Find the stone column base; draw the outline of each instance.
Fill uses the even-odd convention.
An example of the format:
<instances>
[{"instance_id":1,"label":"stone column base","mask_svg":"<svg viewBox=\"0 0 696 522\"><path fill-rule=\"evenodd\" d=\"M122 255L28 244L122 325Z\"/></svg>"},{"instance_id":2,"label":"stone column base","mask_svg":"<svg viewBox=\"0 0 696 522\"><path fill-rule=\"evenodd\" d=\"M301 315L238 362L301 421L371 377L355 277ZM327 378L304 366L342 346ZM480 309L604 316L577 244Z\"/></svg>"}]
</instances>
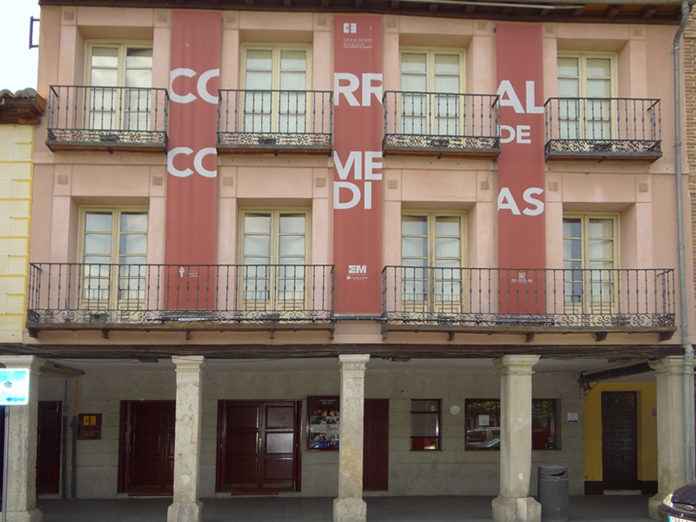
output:
<instances>
[{"instance_id":1,"label":"stone column base","mask_svg":"<svg viewBox=\"0 0 696 522\"><path fill-rule=\"evenodd\" d=\"M31 511L7 511L7 522L42 522L43 518L42 511L35 509Z\"/></svg>"},{"instance_id":2,"label":"stone column base","mask_svg":"<svg viewBox=\"0 0 696 522\"><path fill-rule=\"evenodd\" d=\"M649 499L649 515L651 519L657 520L661 520L662 518L658 512L658 509L667 495L667 494L658 491L658 493Z\"/></svg>"},{"instance_id":3,"label":"stone column base","mask_svg":"<svg viewBox=\"0 0 696 522\"><path fill-rule=\"evenodd\" d=\"M496 522L541 522L541 506L535 499L530 497L524 498L518 498L496 497L492 502L493 520Z\"/></svg>"},{"instance_id":4,"label":"stone column base","mask_svg":"<svg viewBox=\"0 0 696 522\"><path fill-rule=\"evenodd\" d=\"M201 502L191 503L180 503L174 502L169 506L167 516L167 522L200 522L202 519L202 510L203 506Z\"/></svg>"},{"instance_id":5,"label":"stone column base","mask_svg":"<svg viewBox=\"0 0 696 522\"><path fill-rule=\"evenodd\" d=\"M336 498L333 502L333 522L366 522L367 518L367 507L365 501L360 498Z\"/></svg>"}]
</instances>

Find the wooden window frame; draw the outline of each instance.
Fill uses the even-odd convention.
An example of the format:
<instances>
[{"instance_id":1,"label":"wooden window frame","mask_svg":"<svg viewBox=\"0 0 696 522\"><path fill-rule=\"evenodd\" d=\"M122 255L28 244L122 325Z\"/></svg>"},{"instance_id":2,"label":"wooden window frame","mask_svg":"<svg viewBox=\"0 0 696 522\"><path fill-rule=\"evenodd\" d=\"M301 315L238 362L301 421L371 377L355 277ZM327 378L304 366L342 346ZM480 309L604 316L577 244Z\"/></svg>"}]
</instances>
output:
<instances>
[{"instance_id":1,"label":"wooden window frame","mask_svg":"<svg viewBox=\"0 0 696 522\"><path fill-rule=\"evenodd\" d=\"M530 419L530 429L532 428L533 422L533 403L539 401L553 401L554 405L554 414L556 422L555 445L553 448L534 448L532 439L532 451L562 451L562 441L561 426L562 400L557 398L533 397L532 400L532 419ZM500 447L479 448L473 447L469 444L467 434L467 421L470 415L470 408L473 403L485 401L498 403L498 418L500 422L502 412L500 407L501 401L499 398L467 398L465 401L464 415L465 435L465 451L500 451ZM499 433L502 433L502 426L490 426L499 429Z\"/></svg>"},{"instance_id":2,"label":"wooden window frame","mask_svg":"<svg viewBox=\"0 0 696 522\"><path fill-rule=\"evenodd\" d=\"M92 86L91 78L92 64L92 52L95 47L105 47L118 48L118 62L117 85L109 87L125 87L126 67L127 50L130 48L141 49L151 49L153 52L153 67L154 65L154 41L136 40L88 40L85 44L84 77L85 85Z\"/></svg>"},{"instance_id":3,"label":"wooden window frame","mask_svg":"<svg viewBox=\"0 0 696 522\"><path fill-rule=\"evenodd\" d=\"M562 218L563 222L563 229L566 219L579 219L581 222L581 270L589 269L587 253L589 240L587 232L589 221L593 219L607 219L613 221L613 270L616 270L620 265L620 215L617 213L564 213ZM564 290L563 303L564 309L572 313L591 313L593 306L589 299L589 293L584 290L592 284L588 277L583 277L583 295L582 302L578 305L566 302L565 289ZM619 299L618 290L615 284L612 299L612 311ZM573 270L565 268L565 253L563 259L564 270ZM563 244L565 241L565 231L562 232Z\"/></svg>"},{"instance_id":4,"label":"wooden window frame","mask_svg":"<svg viewBox=\"0 0 696 522\"><path fill-rule=\"evenodd\" d=\"M442 399L418 399L410 399L410 415L412 420L413 415L432 415L436 412L424 412L414 411L413 404L416 401L422 401L437 402L438 406L437 415L437 435L433 437L436 441L437 447L433 449L421 448L414 448L413 443L414 439L421 438L428 438L423 436L414 436L411 430L410 439L411 443L410 447L410 451L419 452L426 452L441 451L443 450L442 443Z\"/></svg>"},{"instance_id":5,"label":"wooden window frame","mask_svg":"<svg viewBox=\"0 0 696 522\"><path fill-rule=\"evenodd\" d=\"M245 217L250 214L271 214L271 246L270 265L278 265L279 261L280 226L280 216L287 214L302 214L305 218L305 248L304 265L311 265L311 233L312 229L311 216L311 209L304 207L299 208L285 207L281 208L255 207L245 207L238 212L240 217L238 227L239 249L237 257L239 266L244 265L245 253L244 249L245 227ZM274 276L269 283L268 291L271 296L270 303L274 303L276 294L275 289L276 282ZM254 299L247 300L245 295L244 300L253 310L257 305L253 303L268 303L270 301ZM307 273L305 273L304 304L310 299ZM238 283L241 293L244 288L244 273L240 267L238 278Z\"/></svg>"}]
</instances>

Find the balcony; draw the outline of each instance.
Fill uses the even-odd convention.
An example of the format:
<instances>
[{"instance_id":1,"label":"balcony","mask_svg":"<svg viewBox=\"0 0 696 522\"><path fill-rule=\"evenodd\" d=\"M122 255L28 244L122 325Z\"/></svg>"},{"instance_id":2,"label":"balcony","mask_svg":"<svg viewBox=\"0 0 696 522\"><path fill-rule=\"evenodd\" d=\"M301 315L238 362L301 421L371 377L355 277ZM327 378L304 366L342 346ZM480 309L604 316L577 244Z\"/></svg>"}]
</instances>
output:
<instances>
[{"instance_id":1,"label":"balcony","mask_svg":"<svg viewBox=\"0 0 696 522\"><path fill-rule=\"evenodd\" d=\"M48 109L48 128L47 145L52 150L66 150L85 149L110 150L164 151L167 144L167 134L169 98L166 89L123 87L53 86L49 90Z\"/></svg>"},{"instance_id":2,"label":"balcony","mask_svg":"<svg viewBox=\"0 0 696 522\"><path fill-rule=\"evenodd\" d=\"M330 153L332 146L333 104L333 93L328 91L251 90L221 90L218 121L218 150L229 152L276 152Z\"/></svg>"},{"instance_id":3,"label":"balcony","mask_svg":"<svg viewBox=\"0 0 696 522\"><path fill-rule=\"evenodd\" d=\"M384 96L385 126L383 147L385 152L445 155L496 157L500 154L500 133L498 125L499 99L497 95L458 94L423 92L385 91Z\"/></svg>"},{"instance_id":4,"label":"balcony","mask_svg":"<svg viewBox=\"0 0 696 522\"><path fill-rule=\"evenodd\" d=\"M673 269L517 269L386 266L382 274L384 330L401 331L439 331L449 333L450 337L456 332L479 333L514 333L527 334L528 342L535 333L593 333L598 341L604 339L609 332L633 332L658 333L661 339L669 339L675 331L675 282Z\"/></svg>"},{"instance_id":5,"label":"balcony","mask_svg":"<svg viewBox=\"0 0 696 522\"><path fill-rule=\"evenodd\" d=\"M657 99L615 98L550 98L545 104L545 153L547 159L626 159L655 161L661 157L661 102Z\"/></svg>"},{"instance_id":6,"label":"balcony","mask_svg":"<svg viewBox=\"0 0 696 522\"><path fill-rule=\"evenodd\" d=\"M163 330L193 331L198 330L291 330L332 329L334 269L332 265L196 265L32 263L30 269L27 328L33 336L43 330L100 330L107 333L112 330L136 329L152 331Z\"/></svg>"}]
</instances>

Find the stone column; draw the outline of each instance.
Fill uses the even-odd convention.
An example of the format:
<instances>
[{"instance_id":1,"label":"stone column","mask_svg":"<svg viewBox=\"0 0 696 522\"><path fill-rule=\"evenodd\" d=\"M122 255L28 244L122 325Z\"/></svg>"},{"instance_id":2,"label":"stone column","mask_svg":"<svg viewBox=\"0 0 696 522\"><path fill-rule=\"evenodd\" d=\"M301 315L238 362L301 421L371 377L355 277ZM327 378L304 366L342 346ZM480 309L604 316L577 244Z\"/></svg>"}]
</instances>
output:
<instances>
[{"instance_id":1,"label":"stone column","mask_svg":"<svg viewBox=\"0 0 696 522\"><path fill-rule=\"evenodd\" d=\"M367 510L363 495L363 441L365 386L365 373L369 355L340 355L339 360L341 375L340 412L339 480L338 487L338 495L333 504L333 522L367 522Z\"/></svg>"},{"instance_id":2,"label":"stone column","mask_svg":"<svg viewBox=\"0 0 696 522\"><path fill-rule=\"evenodd\" d=\"M172 357L176 372L176 414L175 437L174 493L173 502L168 508L167 522L199 522L202 518L202 504L199 500L199 484L202 413L202 372L204 365L204 357L199 356Z\"/></svg>"},{"instance_id":3,"label":"stone column","mask_svg":"<svg viewBox=\"0 0 696 522\"><path fill-rule=\"evenodd\" d=\"M657 402L657 441L658 493L649 500L650 517L660 520L657 510L660 504L669 493L686 483L684 432L683 403L684 398L683 379L686 378L683 357L679 356L669 356L650 364L656 374Z\"/></svg>"},{"instance_id":4,"label":"stone column","mask_svg":"<svg viewBox=\"0 0 696 522\"><path fill-rule=\"evenodd\" d=\"M7 451L8 459L7 502L7 522L40 522L43 514L37 509L36 498L36 469L38 422L39 376L40 360L33 356L1 356L0 361L7 368L28 368L30 372L30 384L29 403L24 406L14 406L5 408L9 430L9 439Z\"/></svg>"},{"instance_id":5,"label":"stone column","mask_svg":"<svg viewBox=\"0 0 696 522\"><path fill-rule=\"evenodd\" d=\"M536 355L505 355L497 363L501 378L500 467L500 493L492 502L493 517L495 522L541 522L541 505L530 496L531 461L532 453L532 384L533 368L540 358Z\"/></svg>"}]
</instances>

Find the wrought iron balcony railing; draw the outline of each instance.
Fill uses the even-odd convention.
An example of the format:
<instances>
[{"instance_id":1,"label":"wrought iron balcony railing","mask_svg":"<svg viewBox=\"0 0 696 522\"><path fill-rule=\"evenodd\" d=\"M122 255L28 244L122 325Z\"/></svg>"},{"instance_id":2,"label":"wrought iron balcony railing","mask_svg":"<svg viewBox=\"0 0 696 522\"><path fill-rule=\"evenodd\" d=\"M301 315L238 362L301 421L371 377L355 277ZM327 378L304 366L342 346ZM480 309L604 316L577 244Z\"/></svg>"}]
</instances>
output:
<instances>
[{"instance_id":1,"label":"wrought iron balcony railing","mask_svg":"<svg viewBox=\"0 0 696 522\"><path fill-rule=\"evenodd\" d=\"M446 329L477 332L502 330L526 332L563 331L653 331L670 335L675 330L675 289L674 270L667 269L520 269L396 266L386 266L383 271L383 312L388 329Z\"/></svg>"},{"instance_id":2,"label":"wrought iron balcony railing","mask_svg":"<svg viewBox=\"0 0 696 522\"><path fill-rule=\"evenodd\" d=\"M614 158L655 160L661 157L661 104L659 99L627 98L549 98L545 104L545 152L547 158L573 159L578 158Z\"/></svg>"},{"instance_id":3,"label":"wrought iron balcony railing","mask_svg":"<svg viewBox=\"0 0 696 522\"><path fill-rule=\"evenodd\" d=\"M218 149L225 151L275 151L330 152L332 145L333 105L333 93L328 91L283 90L221 90L218 123Z\"/></svg>"},{"instance_id":4,"label":"wrought iron balcony railing","mask_svg":"<svg viewBox=\"0 0 696 522\"><path fill-rule=\"evenodd\" d=\"M158 150L165 150L167 143L168 109L169 99L166 89L128 87L65 86L52 86L49 91L48 108L48 129L47 144L52 150L89 148L93 149Z\"/></svg>"},{"instance_id":5,"label":"wrought iron balcony railing","mask_svg":"<svg viewBox=\"0 0 696 522\"><path fill-rule=\"evenodd\" d=\"M108 329L121 327L155 329L158 325L167 329L185 329L208 328L220 329L270 325L298 328L298 324L328 322L332 319L334 270L332 265L176 265L152 264L31 263L29 277L28 328L35 331L46 328L63 329L77 328Z\"/></svg>"},{"instance_id":6,"label":"wrought iron balcony railing","mask_svg":"<svg viewBox=\"0 0 696 522\"><path fill-rule=\"evenodd\" d=\"M452 154L484 156L497 156L500 151L500 130L498 125L499 99L498 95L460 94L425 92L385 91L384 96L385 125L383 149L388 152Z\"/></svg>"}]
</instances>

